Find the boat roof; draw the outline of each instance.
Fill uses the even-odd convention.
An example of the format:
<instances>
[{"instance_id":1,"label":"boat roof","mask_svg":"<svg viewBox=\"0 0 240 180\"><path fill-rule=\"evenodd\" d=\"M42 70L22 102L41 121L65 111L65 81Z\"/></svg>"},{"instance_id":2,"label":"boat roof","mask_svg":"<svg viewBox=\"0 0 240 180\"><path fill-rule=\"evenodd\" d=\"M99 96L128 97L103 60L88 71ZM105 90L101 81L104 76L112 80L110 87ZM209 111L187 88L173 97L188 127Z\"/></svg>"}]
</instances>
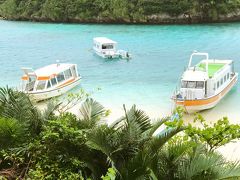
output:
<instances>
[{"instance_id":1,"label":"boat roof","mask_svg":"<svg viewBox=\"0 0 240 180\"><path fill-rule=\"evenodd\" d=\"M217 73L222 71L226 66L231 64L234 61L230 60L213 60L207 59L209 60L203 60L199 62L196 66L192 66L187 69L184 73L182 77L182 80L191 81L204 81L215 76ZM208 62L208 72L206 72L206 65Z\"/></svg>"},{"instance_id":2,"label":"boat roof","mask_svg":"<svg viewBox=\"0 0 240 180\"><path fill-rule=\"evenodd\" d=\"M40 79L48 79L52 77L53 76L55 76L60 73L66 70L75 65L77 64L60 63L58 63L54 64L48 65L31 72L28 75L24 70L25 74L24 76L32 75L36 75L39 79L40 76ZM30 68L22 68L23 70L28 69Z\"/></svg>"},{"instance_id":3,"label":"boat roof","mask_svg":"<svg viewBox=\"0 0 240 180\"><path fill-rule=\"evenodd\" d=\"M95 42L98 42L102 44L106 43L107 44L117 44L117 42L105 37L97 37L93 39Z\"/></svg>"},{"instance_id":4,"label":"boat roof","mask_svg":"<svg viewBox=\"0 0 240 180\"><path fill-rule=\"evenodd\" d=\"M216 73L222 70L225 66L225 65L233 63L232 62L232 60L204 60L202 61L196 65L197 69L203 71L207 70L206 69L206 63L208 63L208 75L209 77L213 77Z\"/></svg>"},{"instance_id":5,"label":"boat roof","mask_svg":"<svg viewBox=\"0 0 240 180\"><path fill-rule=\"evenodd\" d=\"M50 76L54 74L58 74L73 66L75 64L59 63L55 63L57 64L53 64L40 68L36 70L35 69L35 74L38 76Z\"/></svg>"}]
</instances>

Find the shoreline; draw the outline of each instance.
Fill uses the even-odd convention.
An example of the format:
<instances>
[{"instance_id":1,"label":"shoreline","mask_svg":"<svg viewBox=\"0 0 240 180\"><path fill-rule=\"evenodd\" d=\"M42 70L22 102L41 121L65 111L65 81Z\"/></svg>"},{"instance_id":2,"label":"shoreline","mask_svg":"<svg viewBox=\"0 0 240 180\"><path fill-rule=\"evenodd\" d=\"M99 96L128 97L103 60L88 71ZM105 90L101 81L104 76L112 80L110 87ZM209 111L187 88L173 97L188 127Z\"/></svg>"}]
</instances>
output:
<instances>
[{"instance_id":1,"label":"shoreline","mask_svg":"<svg viewBox=\"0 0 240 180\"><path fill-rule=\"evenodd\" d=\"M130 21L108 21L88 20L52 20L46 19L48 20L42 19L29 19L21 18L13 19L4 17L0 17L1 22L2 21L21 22L39 23L54 24L74 24L74 25L78 24L83 25L81 24L94 25L130 25L128 26L135 25L156 25L156 26L160 25L164 26L165 25L180 25L178 26L185 25L208 25L217 24L236 23L240 23L240 16L236 19L230 19L218 20L214 20L200 21L202 20L190 22L183 20L185 21L176 21L176 19L171 19L174 21L167 21L165 20L153 22L151 21L147 22L137 21L130 22Z\"/></svg>"}]
</instances>

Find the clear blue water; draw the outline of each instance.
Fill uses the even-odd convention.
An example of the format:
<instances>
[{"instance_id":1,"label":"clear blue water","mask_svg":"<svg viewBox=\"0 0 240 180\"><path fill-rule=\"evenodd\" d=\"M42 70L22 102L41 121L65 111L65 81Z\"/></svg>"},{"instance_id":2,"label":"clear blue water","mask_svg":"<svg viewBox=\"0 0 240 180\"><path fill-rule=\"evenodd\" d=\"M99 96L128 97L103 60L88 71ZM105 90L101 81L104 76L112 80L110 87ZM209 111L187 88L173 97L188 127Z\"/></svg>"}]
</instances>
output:
<instances>
[{"instance_id":1,"label":"clear blue water","mask_svg":"<svg viewBox=\"0 0 240 180\"><path fill-rule=\"evenodd\" d=\"M82 87L87 91L95 91L94 96L99 101L105 106L121 107L123 103L129 105L136 104L149 110L156 110L160 112L170 112L172 105L170 98L176 86L180 76L187 64L190 55L193 50L208 52L211 57L221 59L231 59L235 60L235 67L238 72L240 69L240 23L201 25L105 25L52 24L23 22L16 22L0 21L0 86L18 86L22 73L20 68L24 66L38 68L57 61L78 63L79 72L82 76ZM97 36L105 36L117 41L120 49L126 49L130 51L134 58L130 61L122 60L104 60L93 55L92 49L92 39ZM228 109L239 111L240 99L239 87L235 87L213 111ZM100 91L93 90L101 87Z\"/></svg>"}]
</instances>

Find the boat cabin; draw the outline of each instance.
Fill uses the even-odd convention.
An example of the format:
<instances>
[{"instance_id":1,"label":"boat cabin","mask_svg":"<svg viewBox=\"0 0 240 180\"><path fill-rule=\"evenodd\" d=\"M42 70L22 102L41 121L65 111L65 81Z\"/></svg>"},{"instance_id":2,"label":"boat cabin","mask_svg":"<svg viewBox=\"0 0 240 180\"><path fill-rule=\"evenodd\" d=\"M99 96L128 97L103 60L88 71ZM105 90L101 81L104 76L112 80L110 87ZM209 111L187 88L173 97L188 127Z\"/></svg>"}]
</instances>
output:
<instances>
[{"instance_id":1,"label":"boat cabin","mask_svg":"<svg viewBox=\"0 0 240 180\"><path fill-rule=\"evenodd\" d=\"M64 86L66 84L69 82L73 81L79 76L77 72L77 65L75 64L68 64L61 63L57 64L52 64L36 70L36 71L30 68L22 68L24 74L22 77L22 91L27 93L32 92L46 91L49 90Z\"/></svg>"},{"instance_id":2,"label":"boat cabin","mask_svg":"<svg viewBox=\"0 0 240 180\"><path fill-rule=\"evenodd\" d=\"M112 59L118 58L125 59L129 59L131 58L131 54L127 51L123 50L118 50L117 47L117 42L114 41L105 37L97 37L93 39L93 47L94 53L103 58Z\"/></svg>"},{"instance_id":3,"label":"boat cabin","mask_svg":"<svg viewBox=\"0 0 240 180\"><path fill-rule=\"evenodd\" d=\"M117 42L114 41L105 37L97 37L93 39L94 43L94 49L98 49L100 51L105 51L114 50L114 51L116 50Z\"/></svg>"},{"instance_id":4,"label":"boat cabin","mask_svg":"<svg viewBox=\"0 0 240 180\"><path fill-rule=\"evenodd\" d=\"M232 60L216 60L208 59L208 54L206 53L193 53L190 58L187 70L184 72L181 79L180 92L177 97L180 98L188 100L195 100L200 99L207 98L216 94L220 92L229 84L233 70ZM205 56L205 58L197 64L193 66L192 65L192 60L194 56Z\"/></svg>"}]
</instances>

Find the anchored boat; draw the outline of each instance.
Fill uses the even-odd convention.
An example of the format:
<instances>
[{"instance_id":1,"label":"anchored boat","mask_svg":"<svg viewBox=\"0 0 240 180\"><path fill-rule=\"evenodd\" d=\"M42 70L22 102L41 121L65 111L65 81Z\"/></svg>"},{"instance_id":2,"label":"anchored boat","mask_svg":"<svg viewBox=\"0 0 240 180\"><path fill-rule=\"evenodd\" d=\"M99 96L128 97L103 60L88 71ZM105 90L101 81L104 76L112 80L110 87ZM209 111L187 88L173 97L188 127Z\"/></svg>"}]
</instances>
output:
<instances>
[{"instance_id":1,"label":"anchored boat","mask_svg":"<svg viewBox=\"0 0 240 180\"><path fill-rule=\"evenodd\" d=\"M94 43L93 47L94 53L103 58L112 59L117 58L130 59L131 57L131 56L128 51L122 50L117 50L117 42L114 41L105 37L97 37L93 39L93 43Z\"/></svg>"},{"instance_id":2,"label":"anchored boat","mask_svg":"<svg viewBox=\"0 0 240 180\"><path fill-rule=\"evenodd\" d=\"M188 66L186 70L183 74L181 78L181 84L179 89L174 93L173 98L177 106L183 106L189 114L191 113L212 108L217 105L217 104L234 86L237 82L238 78L238 74L234 70L234 64L232 60L221 60L209 59L208 53L203 53L195 52L191 55ZM192 64L192 60L194 56L204 56L205 58L197 64L193 66Z\"/></svg>"},{"instance_id":3,"label":"anchored boat","mask_svg":"<svg viewBox=\"0 0 240 180\"><path fill-rule=\"evenodd\" d=\"M59 64L52 64L41 68L34 71L33 69L29 68L22 68L24 74L22 77L22 81L21 90L31 96L29 97L36 101L40 101L43 100L62 95L63 94L80 84L80 80L81 78L78 73L77 70L77 65L75 64L57 63Z\"/></svg>"}]
</instances>

